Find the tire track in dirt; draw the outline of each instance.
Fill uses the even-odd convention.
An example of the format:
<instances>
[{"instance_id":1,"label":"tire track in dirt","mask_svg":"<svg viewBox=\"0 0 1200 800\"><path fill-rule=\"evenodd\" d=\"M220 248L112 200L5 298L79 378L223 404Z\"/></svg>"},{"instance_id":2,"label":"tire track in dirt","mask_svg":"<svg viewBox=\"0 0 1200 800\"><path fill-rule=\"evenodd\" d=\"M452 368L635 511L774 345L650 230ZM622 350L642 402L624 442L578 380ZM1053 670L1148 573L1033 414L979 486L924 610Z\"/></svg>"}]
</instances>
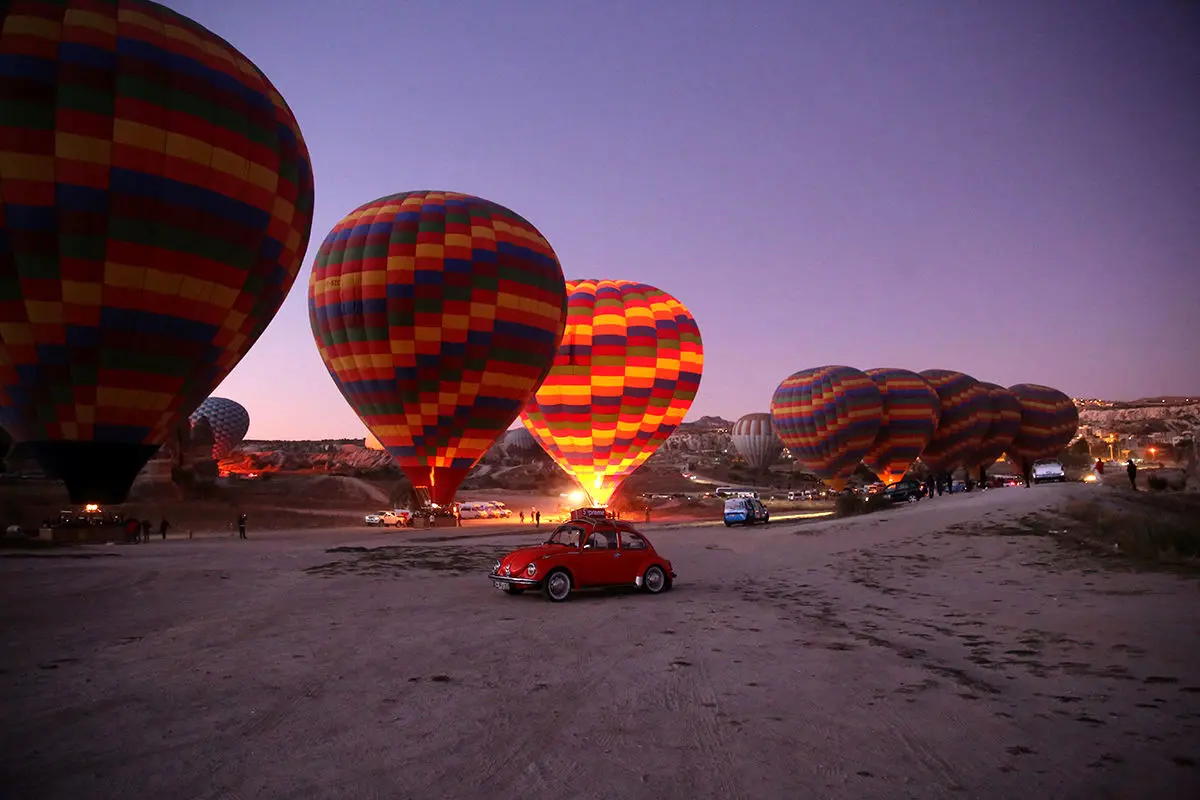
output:
<instances>
[{"instance_id":1,"label":"tire track in dirt","mask_svg":"<svg viewBox=\"0 0 1200 800\"><path fill-rule=\"evenodd\" d=\"M521 785L520 794L527 796L537 796L540 790L551 785L537 764L536 751L544 749L544 742L556 740L563 727L572 720L571 714L577 711L584 696L608 670L607 663L585 657L585 652L577 651L568 669L558 670L559 674L570 676L569 681L539 704L542 708L568 710L563 715L544 714L535 718L536 722L521 725L518 732L508 729L485 726L485 734L480 746L483 756L467 794L475 797L485 793L502 794L502 787L513 779L501 780L503 773L513 774L517 764L521 775L542 776L541 784L536 786ZM567 786L566 781L580 769L579 759L570 758L567 771L551 775L555 782ZM609 745L614 736L606 735L599 740Z\"/></svg>"}]
</instances>

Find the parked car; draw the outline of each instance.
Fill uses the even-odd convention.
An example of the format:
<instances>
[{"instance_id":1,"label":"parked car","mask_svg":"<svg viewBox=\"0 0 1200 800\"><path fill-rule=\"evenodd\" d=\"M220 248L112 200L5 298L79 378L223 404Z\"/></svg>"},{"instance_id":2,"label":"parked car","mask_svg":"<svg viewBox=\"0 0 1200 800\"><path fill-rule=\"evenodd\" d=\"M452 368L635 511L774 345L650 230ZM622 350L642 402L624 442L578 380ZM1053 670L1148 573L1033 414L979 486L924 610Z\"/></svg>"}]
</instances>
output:
<instances>
[{"instance_id":1,"label":"parked car","mask_svg":"<svg viewBox=\"0 0 1200 800\"><path fill-rule=\"evenodd\" d=\"M528 590L540 590L552 602L564 602L574 590L608 587L636 587L654 595L670 589L676 576L670 561L659 555L648 539L627 522L604 518L594 519L572 519L559 526L545 542L535 546L518 549L496 562L488 577L495 587L511 595L518 595Z\"/></svg>"},{"instance_id":2,"label":"parked car","mask_svg":"<svg viewBox=\"0 0 1200 800\"><path fill-rule=\"evenodd\" d=\"M761 501L756 498L733 498L725 501L723 514L724 518L724 523L727 527L737 524L753 525L760 522L765 523L769 522L770 517L768 511Z\"/></svg>"},{"instance_id":3,"label":"parked car","mask_svg":"<svg viewBox=\"0 0 1200 800\"><path fill-rule=\"evenodd\" d=\"M1065 472L1062 464L1056 460L1047 459L1034 462L1032 469L1032 482L1035 484L1042 482L1050 481L1061 482L1066 480Z\"/></svg>"},{"instance_id":4,"label":"parked car","mask_svg":"<svg viewBox=\"0 0 1200 800\"><path fill-rule=\"evenodd\" d=\"M916 480L904 479L887 487L882 493L884 498L893 502L917 502L924 496L924 490L922 484Z\"/></svg>"},{"instance_id":5,"label":"parked car","mask_svg":"<svg viewBox=\"0 0 1200 800\"><path fill-rule=\"evenodd\" d=\"M395 509L393 510L383 510L365 515L364 520L365 524L369 526L392 526L396 527L412 525L412 513L407 509Z\"/></svg>"},{"instance_id":6,"label":"parked car","mask_svg":"<svg viewBox=\"0 0 1200 800\"><path fill-rule=\"evenodd\" d=\"M490 518L506 518L511 517L512 512L502 501L485 501L481 504L487 506L488 512Z\"/></svg>"}]
</instances>

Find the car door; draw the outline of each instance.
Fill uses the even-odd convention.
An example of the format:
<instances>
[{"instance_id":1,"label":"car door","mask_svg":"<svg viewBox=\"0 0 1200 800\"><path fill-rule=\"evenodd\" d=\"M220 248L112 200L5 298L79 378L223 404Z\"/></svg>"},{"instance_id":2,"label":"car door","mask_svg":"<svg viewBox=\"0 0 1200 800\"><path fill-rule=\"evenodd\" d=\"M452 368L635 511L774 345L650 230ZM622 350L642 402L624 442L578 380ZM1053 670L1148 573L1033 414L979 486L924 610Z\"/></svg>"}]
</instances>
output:
<instances>
[{"instance_id":1,"label":"car door","mask_svg":"<svg viewBox=\"0 0 1200 800\"><path fill-rule=\"evenodd\" d=\"M576 579L582 586L599 586L610 585L617 582L621 554L618 546L615 528L597 527L585 539L582 551L577 559Z\"/></svg>"},{"instance_id":2,"label":"car door","mask_svg":"<svg viewBox=\"0 0 1200 800\"><path fill-rule=\"evenodd\" d=\"M639 576L643 575L652 560L650 547L644 538L635 531L621 530L619 534L620 553L619 564L616 577L619 584L633 584Z\"/></svg>"}]
</instances>

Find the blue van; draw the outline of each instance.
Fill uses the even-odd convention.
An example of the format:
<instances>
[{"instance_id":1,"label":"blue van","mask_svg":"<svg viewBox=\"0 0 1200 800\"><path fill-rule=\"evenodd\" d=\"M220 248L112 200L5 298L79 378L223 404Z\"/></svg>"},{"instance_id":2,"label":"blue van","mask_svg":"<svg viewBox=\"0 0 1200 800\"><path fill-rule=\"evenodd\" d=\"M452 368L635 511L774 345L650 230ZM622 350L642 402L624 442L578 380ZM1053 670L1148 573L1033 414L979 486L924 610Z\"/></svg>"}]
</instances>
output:
<instances>
[{"instance_id":1,"label":"blue van","mask_svg":"<svg viewBox=\"0 0 1200 800\"><path fill-rule=\"evenodd\" d=\"M724 505L724 523L727 527L736 524L752 525L758 523L769 523L769 513L763 504L756 498L733 498L726 501Z\"/></svg>"}]
</instances>

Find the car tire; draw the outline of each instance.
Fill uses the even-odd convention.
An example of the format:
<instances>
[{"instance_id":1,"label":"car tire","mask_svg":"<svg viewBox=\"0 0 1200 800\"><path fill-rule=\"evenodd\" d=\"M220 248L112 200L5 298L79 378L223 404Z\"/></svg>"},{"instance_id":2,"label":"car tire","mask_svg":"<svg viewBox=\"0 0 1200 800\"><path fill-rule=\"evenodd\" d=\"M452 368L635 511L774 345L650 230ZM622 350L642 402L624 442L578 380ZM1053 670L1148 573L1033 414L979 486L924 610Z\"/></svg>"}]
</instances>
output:
<instances>
[{"instance_id":1,"label":"car tire","mask_svg":"<svg viewBox=\"0 0 1200 800\"><path fill-rule=\"evenodd\" d=\"M645 591L650 594L658 594L664 592L669 588L670 582L664 570L659 565L651 565L644 573L642 581L642 586Z\"/></svg>"},{"instance_id":2,"label":"car tire","mask_svg":"<svg viewBox=\"0 0 1200 800\"><path fill-rule=\"evenodd\" d=\"M726 527L731 527L732 525L732 523L727 520L724 523Z\"/></svg>"},{"instance_id":3,"label":"car tire","mask_svg":"<svg viewBox=\"0 0 1200 800\"><path fill-rule=\"evenodd\" d=\"M553 602L563 602L569 598L573 582L569 573L564 569L555 569L548 574L543 585L543 592L546 598Z\"/></svg>"},{"instance_id":4,"label":"car tire","mask_svg":"<svg viewBox=\"0 0 1200 800\"><path fill-rule=\"evenodd\" d=\"M914 503L918 501L919 497L911 494L907 496L906 501L909 503Z\"/></svg>"}]
</instances>

